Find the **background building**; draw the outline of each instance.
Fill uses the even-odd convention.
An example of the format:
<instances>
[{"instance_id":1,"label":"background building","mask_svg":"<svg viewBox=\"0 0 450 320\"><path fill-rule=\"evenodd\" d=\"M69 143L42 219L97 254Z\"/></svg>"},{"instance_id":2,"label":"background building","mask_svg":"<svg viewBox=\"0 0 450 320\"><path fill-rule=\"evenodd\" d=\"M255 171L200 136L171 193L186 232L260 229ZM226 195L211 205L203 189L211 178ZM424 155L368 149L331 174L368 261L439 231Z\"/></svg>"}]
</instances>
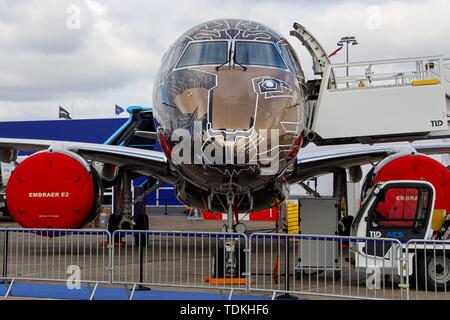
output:
<instances>
[{"instance_id":1,"label":"background building","mask_svg":"<svg viewBox=\"0 0 450 320\"><path fill-rule=\"evenodd\" d=\"M6 138L39 139L66 141L72 141L92 143L103 143L126 122L129 118L105 118L101 119L56 120L34 121L22 121L0 122L0 136ZM184 210L184 205L177 200L173 185L166 184L147 197L148 213L182 213ZM10 166L4 164L0 164L4 172L10 170ZM136 179L133 184L138 185L142 183L144 179ZM20 152L18 156L28 156L31 152ZM160 150L159 145L155 145L155 150Z\"/></svg>"}]
</instances>

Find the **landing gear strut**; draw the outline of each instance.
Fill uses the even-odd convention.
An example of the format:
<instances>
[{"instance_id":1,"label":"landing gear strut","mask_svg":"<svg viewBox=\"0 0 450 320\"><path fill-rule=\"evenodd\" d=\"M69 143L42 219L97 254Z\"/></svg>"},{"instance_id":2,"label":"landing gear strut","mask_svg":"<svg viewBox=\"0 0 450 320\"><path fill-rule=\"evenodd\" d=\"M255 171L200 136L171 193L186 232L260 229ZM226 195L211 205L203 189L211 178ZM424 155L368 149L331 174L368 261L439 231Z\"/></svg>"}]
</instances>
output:
<instances>
[{"instance_id":1,"label":"landing gear strut","mask_svg":"<svg viewBox=\"0 0 450 320\"><path fill-rule=\"evenodd\" d=\"M235 213L235 201L236 195L232 192L228 192L226 196L227 202L227 224L223 226L223 231L226 232L230 232L230 233L234 231L233 217Z\"/></svg>"},{"instance_id":2,"label":"landing gear strut","mask_svg":"<svg viewBox=\"0 0 450 320\"><path fill-rule=\"evenodd\" d=\"M229 279L233 279L245 278L246 266L246 258L244 248L239 247L239 237L224 238L226 239L219 243L218 248L213 252L212 267L212 274L213 278ZM223 231L229 233L235 233L241 224L233 225L233 216L237 215L237 209L236 195L232 192L228 192L226 196L227 204L227 223L223 225Z\"/></svg>"},{"instance_id":3,"label":"landing gear strut","mask_svg":"<svg viewBox=\"0 0 450 320\"><path fill-rule=\"evenodd\" d=\"M118 195L117 197L113 197L113 204L112 202L113 210L111 215L110 215L107 228L110 233L112 233L117 230L122 230L131 229L134 224L132 217L132 207L131 205L132 201L131 180L127 171L123 170L124 171L119 172L118 183L113 189L113 193ZM116 234L113 240L115 244L116 243L120 243L123 237L122 235L118 235Z\"/></svg>"},{"instance_id":4,"label":"landing gear strut","mask_svg":"<svg viewBox=\"0 0 450 320\"><path fill-rule=\"evenodd\" d=\"M119 173L117 185L113 187L113 193L118 196L113 196L113 212L110 216L108 223L108 231L112 233L117 230L149 230L149 221L145 209L145 197L160 187L164 183L153 178L148 177L146 185L142 188L135 187L134 192L134 198L133 200L132 183L133 178L128 170L121 170ZM145 244L145 238L143 234L135 234L135 244L139 245L140 243ZM116 235L113 242L121 242L123 235Z\"/></svg>"}]
</instances>

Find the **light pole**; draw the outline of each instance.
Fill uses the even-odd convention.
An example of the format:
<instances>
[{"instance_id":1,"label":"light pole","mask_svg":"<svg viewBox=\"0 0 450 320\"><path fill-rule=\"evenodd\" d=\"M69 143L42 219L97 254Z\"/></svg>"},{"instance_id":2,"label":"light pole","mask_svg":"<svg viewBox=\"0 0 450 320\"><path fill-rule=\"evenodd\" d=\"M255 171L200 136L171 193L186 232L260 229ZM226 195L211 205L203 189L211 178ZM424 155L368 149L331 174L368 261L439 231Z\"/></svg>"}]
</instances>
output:
<instances>
[{"instance_id":1,"label":"light pole","mask_svg":"<svg viewBox=\"0 0 450 320\"><path fill-rule=\"evenodd\" d=\"M346 42L346 62L348 65L349 61L349 44L354 45L358 45L358 43L355 37L353 36L344 36L346 37L342 37L340 41L336 44L340 47L342 47ZM347 65L346 69L346 73L347 79L349 76L349 68ZM347 88L348 86L348 81L347 83Z\"/></svg>"}]
</instances>

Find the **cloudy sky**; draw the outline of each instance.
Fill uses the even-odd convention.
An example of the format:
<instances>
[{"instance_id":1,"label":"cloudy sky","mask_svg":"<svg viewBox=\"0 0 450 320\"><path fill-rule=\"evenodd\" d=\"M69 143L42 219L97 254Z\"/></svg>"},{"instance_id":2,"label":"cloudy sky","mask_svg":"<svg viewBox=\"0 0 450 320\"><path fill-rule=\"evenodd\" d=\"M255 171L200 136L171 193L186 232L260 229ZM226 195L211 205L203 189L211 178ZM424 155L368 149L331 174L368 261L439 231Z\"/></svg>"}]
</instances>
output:
<instances>
[{"instance_id":1,"label":"cloudy sky","mask_svg":"<svg viewBox=\"0 0 450 320\"><path fill-rule=\"evenodd\" d=\"M114 117L114 104L125 106L136 105L151 106L153 80L164 52L174 39L190 27L207 20L218 18L243 18L257 21L272 27L290 39L301 59L305 72L311 77L311 58L297 40L289 36L293 21L299 22L313 32L329 53L335 50L337 41L344 35L355 35L360 44L350 50L350 60L366 60L407 57L426 55L442 55L450 57L450 5L448 0L360 1L347 1L253 0L197 0L193 1L121 0L0 0L0 121L47 119L57 119L57 105L65 107L76 118L93 118ZM331 61L343 62L345 58L343 50Z\"/></svg>"}]
</instances>

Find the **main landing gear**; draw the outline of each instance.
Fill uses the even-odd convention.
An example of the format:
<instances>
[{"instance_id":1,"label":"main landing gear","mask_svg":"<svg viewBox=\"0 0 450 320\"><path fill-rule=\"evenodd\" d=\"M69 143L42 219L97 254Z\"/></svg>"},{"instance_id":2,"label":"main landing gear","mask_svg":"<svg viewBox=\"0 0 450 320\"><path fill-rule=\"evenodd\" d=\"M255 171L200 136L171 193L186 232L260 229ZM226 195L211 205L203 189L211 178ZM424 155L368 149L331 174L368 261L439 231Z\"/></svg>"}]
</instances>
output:
<instances>
[{"instance_id":1,"label":"main landing gear","mask_svg":"<svg viewBox=\"0 0 450 320\"><path fill-rule=\"evenodd\" d=\"M133 193L132 181L133 177L131 177L129 172L125 170L120 170L117 180L117 184L113 188L113 199L112 203L113 209L108 221L107 228L112 235L117 230L142 230L144 231L149 229L149 220L145 208L145 196L153 192L161 186L163 183L152 178L148 178L144 188L135 187ZM135 245L145 245L145 235L137 233L134 236ZM123 245L123 240L124 234L116 233L113 240L115 245Z\"/></svg>"}]
</instances>

